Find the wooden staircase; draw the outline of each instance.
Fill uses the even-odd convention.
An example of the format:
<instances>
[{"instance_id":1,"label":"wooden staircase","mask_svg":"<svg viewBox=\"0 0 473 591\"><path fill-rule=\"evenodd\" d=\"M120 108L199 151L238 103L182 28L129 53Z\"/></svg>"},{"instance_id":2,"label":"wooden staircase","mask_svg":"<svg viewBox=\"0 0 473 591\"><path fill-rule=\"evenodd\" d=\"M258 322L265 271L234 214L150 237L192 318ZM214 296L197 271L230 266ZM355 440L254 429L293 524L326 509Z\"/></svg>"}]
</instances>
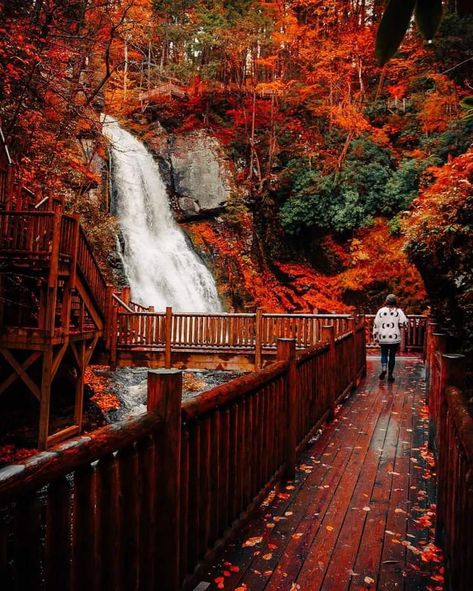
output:
<instances>
[{"instance_id":1,"label":"wooden staircase","mask_svg":"<svg viewBox=\"0 0 473 591\"><path fill-rule=\"evenodd\" d=\"M39 211L35 209L12 209L13 201L3 201L4 210L0 212L0 355L3 362L0 367L0 395L18 381L22 381L39 402L38 448L43 448L81 431L84 388L84 373L98 342L102 341L102 348L106 350L110 340L110 315L113 288L106 281L77 216L65 214L59 206L53 211ZM71 425L50 435L51 386L58 371L64 364L72 367L75 383L74 417Z\"/></svg>"}]
</instances>

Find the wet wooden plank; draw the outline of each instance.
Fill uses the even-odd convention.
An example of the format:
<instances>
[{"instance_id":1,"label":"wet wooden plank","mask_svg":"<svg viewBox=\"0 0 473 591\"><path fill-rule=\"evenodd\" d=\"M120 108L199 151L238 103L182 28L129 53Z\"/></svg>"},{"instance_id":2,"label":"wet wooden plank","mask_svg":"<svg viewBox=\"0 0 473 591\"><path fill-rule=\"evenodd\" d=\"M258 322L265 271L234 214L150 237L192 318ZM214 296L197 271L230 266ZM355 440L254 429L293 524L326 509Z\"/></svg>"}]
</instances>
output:
<instances>
[{"instance_id":1,"label":"wet wooden plank","mask_svg":"<svg viewBox=\"0 0 473 591\"><path fill-rule=\"evenodd\" d=\"M377 588L384 589L426 590L430 583L431 566L420 565L421 557L409 549L409 543L421 549L427 528L419 528L418 515L425 515L433 499L433 480L426 466L424 443L427 439L423 405L423 392L419 360L405 358L399 361L396 384L380 383L377 377L379 361L370 360L368 378L355 395L343 405L333 424L328 426L317 441L312 442L300 458L295 480L273 494L238 539L228 546L221 560L209 569L204 579L210 582L210 589L245 589L249 591L344 590Z\"/></svg>"}]
</instances>

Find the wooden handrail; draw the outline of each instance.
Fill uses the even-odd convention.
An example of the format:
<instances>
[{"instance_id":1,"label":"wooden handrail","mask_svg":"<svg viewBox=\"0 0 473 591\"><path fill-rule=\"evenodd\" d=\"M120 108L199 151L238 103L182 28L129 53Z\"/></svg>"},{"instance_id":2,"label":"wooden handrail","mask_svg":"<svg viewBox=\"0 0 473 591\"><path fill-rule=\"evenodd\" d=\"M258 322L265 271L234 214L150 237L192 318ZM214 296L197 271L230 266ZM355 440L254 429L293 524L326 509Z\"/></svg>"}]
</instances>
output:
<instances>
[{"instance_id":1,"label":"wooden handrail","mask_svg":"<svg viewBox=\"0 0 473 591\"><path fill-rule=\"evenodd\" d=\"M163 424L162 417L155 413L145 413L136 417L103 427L88 434L59 445L48 451L29 458L21 465L10 465L0 470L0 503L5 503L15 495L22 495L34 490L38 490L45 485L107 455L127 447L147 437L158 430Z\"/></svg>"},{"instance_id":2,"label":"wooden handrail","mask_svg":"<svg viewBox=\"0 0 473 591\"><path fill-rule=\"evenodd\" d=\"M285 347L278 347L282 357L270 366L216 388L180 405L180 392L175 391L179 372L168 370L164 376L172 380L168 387L156 383L149 400L149 413L78 438L18 465L0 470L0 517L8 515L5 527L0 528L0 560L7 559L21 547L22 556L32 565L31 572L20 569L9 572L18 588L31 588L31 579L43 576L47 584L57 572L67 571L76 588L84 588L86 581L100 588L104 576L116 587L121 579L129 589L139 580L151 581L165 591L176 591L183 581L186 589L194 588L203 560L256 508L273 485L283 476L293 474L297 453L322 422L331 416L335 403L355 386L365 363L364 357L354 357L354 352L363 349L364 335L351 320L353 329L349 335L338 342L321 342L295 359L295 339L284 339ZM116 552L117 543L126 552L127 560ZM97 555L91 540L100 540L100 551ZM329 325L327 329L333 336L336 327ZM326 374L328 365L338 370Z\"/></svg>"},{"instance_id":3,"label":"wooden handrail","mask_svg":"<svg viewBox=\"0 0 473 591\"><path fill-rule=\"evenodd\" d=\"M182 405L182 412L184 420L188 421L196 419L206 414L232 402L237 399L242 399L250 393L254 392L265 385L284 374L288 367L287 362L281 361L274 363L270 366L255 373L248 375L242 376L225 384L218 386L209 391L204 393L197 397L184 401Z\"/></svg>"},{"instance_id":4,"label":"wooden handrail","mask_svg":"<svg viewBox=\"0 0 473 591\"><path fill-rule=\"evenodd\" d=\"M134 314L135 314L135 311L126 304L117 294L113 293L112 294L112 298L122 307L128 312Z\"/></svg>"}]
</instances>

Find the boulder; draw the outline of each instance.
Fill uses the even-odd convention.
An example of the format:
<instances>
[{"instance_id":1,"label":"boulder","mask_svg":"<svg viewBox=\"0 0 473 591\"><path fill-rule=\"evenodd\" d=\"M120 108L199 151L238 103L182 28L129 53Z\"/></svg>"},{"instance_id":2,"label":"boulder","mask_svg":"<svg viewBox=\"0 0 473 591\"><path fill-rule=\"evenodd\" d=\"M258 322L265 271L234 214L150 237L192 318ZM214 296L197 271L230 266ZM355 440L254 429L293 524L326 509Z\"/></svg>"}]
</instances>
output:
<instances>
[{"instance_id":1,"label":"boulder","mask_svg":"<svg viewBox=\"0 0 473 591\"><path fill-rule=\"evenodd\" d=\"M168 149L174 190L184 217L188 219L221 211L225 206L230 197L231 191L231 177L227 160L218 141L202 131L196 131L181 135L175 135L170 138Z\"/></svg>"}]
</instances>

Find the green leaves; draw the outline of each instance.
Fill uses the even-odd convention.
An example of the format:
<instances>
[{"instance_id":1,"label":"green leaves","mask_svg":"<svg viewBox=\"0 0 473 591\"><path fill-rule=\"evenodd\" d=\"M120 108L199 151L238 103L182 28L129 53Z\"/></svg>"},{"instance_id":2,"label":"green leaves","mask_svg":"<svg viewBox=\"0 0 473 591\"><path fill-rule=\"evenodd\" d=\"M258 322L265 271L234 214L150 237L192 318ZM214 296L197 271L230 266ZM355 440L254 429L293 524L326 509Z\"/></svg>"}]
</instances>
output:
<instances>
[{"instance_id":1,"label":"green leaves","mask_svg":"<svg viewBox=\"0 0 473 591\"><path fill-rule=\"evenodd\" d=\"M415 8L415 18L418 29L426 40L430 41L433 37L438 29L442 18L442 0L417 0Z\"/></svg>"},{"instance_id":2,"label":"green leaves","mask_svg":"<svg viewBox=\"0 0 473 591\"><path fill-rule=\"evenodd\" d=\"M415 9L415 18L418 29L425 39L431 40L439 27L442 16L442 0L389 0L378 29L376 40L376 55L381 66L386 64L389 60L397 51L405 35L410 23L412 15Z\"/></svg>"},{"instance_id":3,"label":"green leaves","mask_svg":"<svg viewBox=\"0 0 473 591\"><path fill-rule=\"evenodd\" d=\"M408 27L416 4L415 0L390 0L386 8L379 26L376 39L376 55L380 64L383 65L395 54L401 43L404 37Z\"/></svg>"},{"instance_id":4,"label":"green leaves","mask_svg":"<svg viewBox=\"0 0 473 591\"><path fill-rule=\"evenodd\" d=\"M460 105L464 112L462 119L467 122L472 121L473 121L473 95L469 96L466 96L461 102L460 100Z\"/></svg>"}]
</instances>

